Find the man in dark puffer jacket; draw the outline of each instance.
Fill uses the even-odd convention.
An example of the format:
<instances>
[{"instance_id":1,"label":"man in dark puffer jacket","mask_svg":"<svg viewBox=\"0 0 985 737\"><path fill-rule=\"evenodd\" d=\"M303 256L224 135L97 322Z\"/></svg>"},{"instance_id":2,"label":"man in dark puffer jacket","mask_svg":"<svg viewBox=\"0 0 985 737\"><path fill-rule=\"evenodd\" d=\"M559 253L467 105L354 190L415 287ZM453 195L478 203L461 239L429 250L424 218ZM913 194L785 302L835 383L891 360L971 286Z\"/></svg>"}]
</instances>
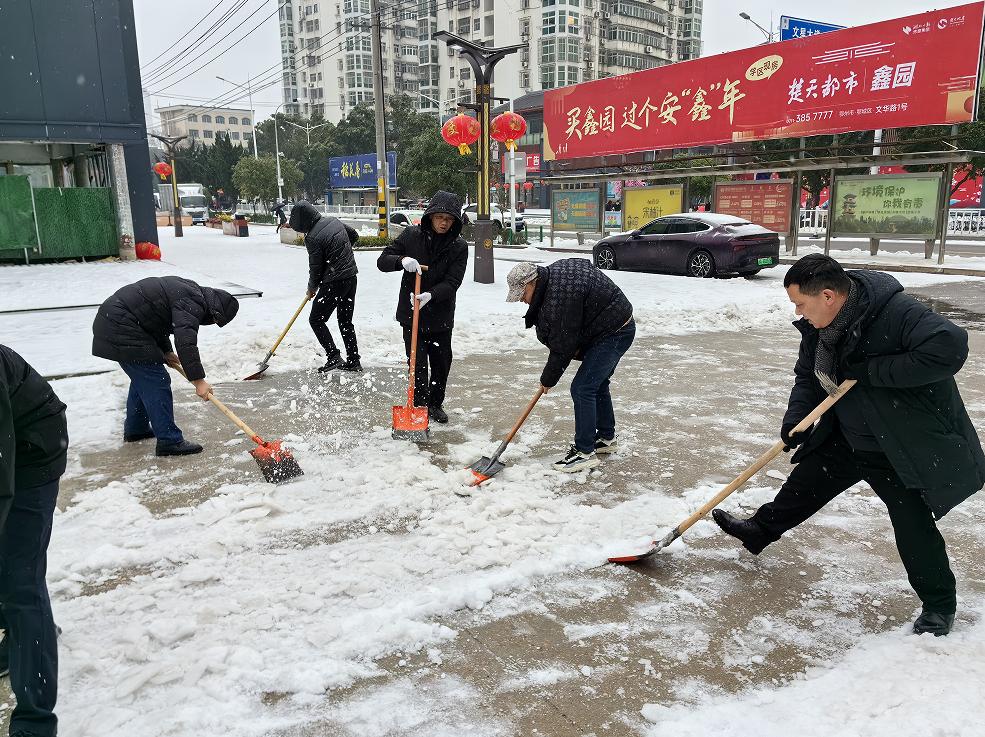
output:
<instances>
[{"instance_id":1,"label":"man in dark puffer jacket","mask_svg":"<svg viewBox=\"0 0 985 737\"><path fill-rule=\"evenodd\" d=\"M419 299L419 338L416 364L415 405L428 406L431 419L444 424L449 420L442 406L452 361L451 343L457 292L463 281L468 259L468 245L460 235L462 229L461 200L452 193L439 191L432 197L419 226L408 226L378 258L377 265L382 272L403 271L395 319L402 325L406 355L410 356L414 278L422 264L429 268L422 275L422 289Z\"/></svg>"},{"instance_id":2,"label":"man in dark puffer jacket","mask_svg":"<svg viewBox=\"0 0 985 737\"><path fill-rule=\"evenodd\" d=\"M611 378L621 358L632 344L636 333L632 305L611 279L586 259L571 258L557 261L545 268L529 263L519 263L508 274L508 302L522 301L530 306L525 318L527 329L535 325L538 340L549 348L549 357L541 376L541 383L545 393L558 382L572 359L582 360L582 364L571 384L575 418L575 438L567 456L553 464L555 470L574 472L599 466L598 454L612 453L617 449L614 412L609 387Z\"/></svg>"},{"instance_id":3,"label":"man in dark puffer jacket","mask_svg":"<svg viewBox=\"0 0 985 737\"><path fill-rule=\"evenodd\" d=\"M16 700L9 727L11 735L55 735L58 721L54 713L57 693L57 658L56 631L45 580L46 559L60 479L65 470L68 439L64 405L46 381L12 349L0 345L0 606L0 625L5 635L0 645L0 672L9 673L11 692Z\"/></svg>"},{"instance_id":4,"label":"man in dark puffer jacket","mask_svg":"<svg viewBox=\"0 0 985 737\"><path fill-rule=\"evenodd\" d=\"M93 354L119 363L131 380L124 431L125 443L157 437L157 455L185 455L201 452L202 446L185 440L175 423L170 378L164 364L183 368L198 396L205 400L211 392L197 347L198 328L202 325L224 326L237 315L239 302L226 291L201 286L190 280L174 276L147 278L121 288L101 305L93 324ZM175 342L173 349L169 338L173 333Z\"/></svg>"},{"instance_id":5,"label":"man in dark puffer jacket","mask_svg":"<svg viewBox=\"0 0 985 737\"><path fill-rule=\"evenodd\" d=\"M353 320L357 283L357 269L352 247L358 239L358 233L336 218L322 215L309 203L303 200L294 205L290 218L290 228L303 234L309 259L308 296L314 299L309 318L309 324L326 354L326 362L318 371L327 372L339 368L346 371L362 371ZM329 318L336 309L339 328L347 355L344 363L327 324Z\"/></svg>"},{"instance_id":6,"label":"man in dark puffer jacket","mask_svg":"<svg viewBox=\"0 0 985 737\"><path fill-rule=\"evenodd\" d=\"M934 521L985 485L985 455L953 378L969 356L967 332L903 292L900 282L888 274L863 269L847 273L836 260L819 253L802 257L785 275L784 284L800 318L794 325L802 335L794 383L779 434L789 449L803 445L791 459L796 465L774 499L745 521L717 508L713 520L754 555L809 518L848 488L864 480L887 506L898 549L911 585L924 606L913 626L914 633L949 634L956 608L956 586L943 538ZM845 379L859 382L807 432L792 433L793 428Z\"/></svg>"}]
</instances>

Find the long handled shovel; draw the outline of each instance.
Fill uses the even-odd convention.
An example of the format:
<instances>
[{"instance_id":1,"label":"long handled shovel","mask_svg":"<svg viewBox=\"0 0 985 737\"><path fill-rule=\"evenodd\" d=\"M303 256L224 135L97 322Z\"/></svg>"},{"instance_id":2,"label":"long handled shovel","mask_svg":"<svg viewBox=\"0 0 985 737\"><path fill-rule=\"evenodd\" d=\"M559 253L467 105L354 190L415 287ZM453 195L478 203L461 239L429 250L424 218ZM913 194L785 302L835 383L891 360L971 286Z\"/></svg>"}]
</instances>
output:
<instances>
[{"instance_id":1,"label":"long handled shovel","mask_svg":"<svg viewBox=\"0 0 985 737\"><path fill-rule=\"evenodd\" d=\"M533 397L528 403L519 418L495 452L492 457L483 457L469 467L474 477L469 486L474 487L486 481L501 471L506 466L499 459L530 414L538 401L543 395L545 389L541 386Z\"/></svg>"},{"instance_id":2,"label":"long handled shovel","mask_svg":"<svg viewBox=\"0 0 985 737\"><path fill-rule=\"evenodd\" d=\"M753 476L781 453L785 446L782 440L776 443L714 497L671 531L662 540L652 542L653 547L642 553L609 557L608 561L612 563L632 563L646 559L668 546L681 536L684 532L735 491L741 487ZM805 431L809 428L848 391L855 385L856 381L851 378L841 383L836 393L827 397L809 414L792 429L791 434Z\"/></svg>"},{"instance_id":3,"label":"long handled shovel","mask_svg":"<svg viewBox=\"0 0 985 737\"><path fill-rule=\"evenodd\" d=\"M420 305L419 300L421 285L421 273L417 272L415 279L409 365L409 380L407 394L407 402L405 406L392 406L392 438L397 439L404 439L413 442L427 442L430 438L428 426L428 407L414 407L414 398ZM425 272L428 267L421 265L420 269Z\"/></svg>"},{"instance_id":4,"label":"long handled shovel","mask_svg":"<svg viewBox=\"0 0 985 737\"><path fill-rule=\"evenodd\" d=\"M302 476L303 472L290 451L282 448L280 440L265 441L210 392L208 399L258 446L249 452L256 461L266 481L272 483L281 483ZM181 367L173 368L187 379L185 372Z\"/></svg>"},{"instance_id":5,"label":"long handled shovel","mask_svg":"<svg viewBox=\"0 0 985 737\"><path fill-rule=\"evenodd\" d=\"M255 380L259 379L269 366L269 362L274 355L278 347L289 331L305 306L311 298L306 292L304 300L297 309L269 352L258 366L258 371L244 378L244 380Z\"/></svg>"}]
</instances>

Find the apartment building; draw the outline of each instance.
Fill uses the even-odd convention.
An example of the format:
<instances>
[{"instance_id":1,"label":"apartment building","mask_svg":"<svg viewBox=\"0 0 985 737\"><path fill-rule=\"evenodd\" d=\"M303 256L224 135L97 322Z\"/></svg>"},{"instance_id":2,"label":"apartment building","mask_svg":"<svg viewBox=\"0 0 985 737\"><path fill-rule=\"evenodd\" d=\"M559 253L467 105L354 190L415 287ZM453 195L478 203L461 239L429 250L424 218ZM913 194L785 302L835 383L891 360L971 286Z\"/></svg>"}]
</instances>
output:
<instances>
[{"instance_id":1,"label":"apartment building","mask_svg":"<svg viewBox=\"0 0 985 737\"><path fill-rule=\"evenodd\" d=\"M165 136L178 136L185 135L189 138L182 143L189 146L192 141L208 146L213 143L218 132L228 134L232 143L244 146L251 146L254 127L253 115L249 110L230 108L213 108L190 105L174 105L154 109L160 119L160 126Z\"/></svg>"},{"instance_id":2,"label":"apartment building","mask_svg":"<svg viewBox=\"0 0 985 737\"><path fill-rule=\"evenodd\" d=\"M630 72L699 57L703 0L381 0L384 89L387 95L403 93L416 97L420 110L442 114L459 102L472 100L474 81L469 64L433 36L442 29L485 46L525 45L525 49L502 60L496 68L494 95L515 98L527 93ZM298 115L323 117L336 123L359 103L373 100L370 0L301 0L280 8L280 29L285 109Z\"/></svg>"}]
</instances>

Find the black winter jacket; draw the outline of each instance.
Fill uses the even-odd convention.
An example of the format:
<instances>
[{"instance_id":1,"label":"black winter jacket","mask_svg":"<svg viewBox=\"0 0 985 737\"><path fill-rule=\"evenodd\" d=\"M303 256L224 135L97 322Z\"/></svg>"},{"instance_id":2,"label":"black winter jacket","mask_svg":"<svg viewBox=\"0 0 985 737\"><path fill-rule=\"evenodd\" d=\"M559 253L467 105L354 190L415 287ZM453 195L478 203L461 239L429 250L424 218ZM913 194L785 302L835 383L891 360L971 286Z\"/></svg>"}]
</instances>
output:
<instances>
[{"instance_id":1,"label":"black winter jacket","mask_svg":"<svg viewBox=\"0 0 985 737\"><path fill-rule=\"evenodd\" d=\"M320 285L334 282L353 277L358 273L352 247L358 239L358 233L353 229L334 217L324 216L308 202L300 201L292 210L290 220L290 228L305 235L304 241L308 253L309 267L308 291L314 293Z\"/></svg>"},{"instance_id":2,"label":"black winter jacket","mask_svg":"<svg viewBox=\"0 0 985 737\"><path fill-rule=\"evenodd\" d=\"M60 477L65 471L68 440L65 412L66 406L58 398L47 381L43 378L19 355L8 347L0 345L0 530L4 524L16 489L30 488L48 483Z\"/></svg>"},{"instance_id":3,"label":"black winter jacket","mask_svg":"<svg viewBox=\"0 0 985 737\"><path fill-rule=\"evenodd\" d=\"M238 312L239 302L226 291L201 286L190 280L175 276L147 278L121 288L101 305L93 324L93 355L118 362L141 363L164 363L164 353L172 352L170 335L174 334L176 352L189 380L194 381L206 377L197 346L197 333L200 325L215 324L222 327L232 320Z\"/></svg>"},{"instance_id":4,"label":"black winter jacket","mask_svg":"<svg viewBox=\"0 0 985 737\"><path fill-rule=\"evenodd\" d=\"M379 256L377 264L380 271L402 271L402 258L410 256L429 269L423 273L421 292L430 292L433 298L420 311L419 328L422 333L436 333L449 331L453 328L457 291L463 282L468 260L468 245L460 235L463 225L461 217L461 200L452 193L438 192L432 198L419 226L408 226ZM395 319L406 327L412 325L413 309L411 298L417 273L403 271ZM431 227L431 216L439 213L450 214L456 219L450 231L443 235L436 234Z\"/></svg>"},{"instance_id":5,"label":"black winter jacket","mask_svg":"<svg viewBox=\"0 0 985 737\"><path fill-rule=\"evenodd\" d=\"M862 368L861 380L844 399L857 401L865 421L906 487L919 491L937 519L985 485L985 459L978 435L968 416L953 376L962 368L968 354L967 332L905 293L896 279L882 272L856 270L848 273L862 288L862 314L849 328L837 358L841 373L849 365ZM802 334L799 356L795 367L795 379L783 425L798 422L827 396L813 372L819 332L804 319L793 323ZM837 426L836 414L830 411L821 418L812 434L791 460L797 462L820 446Z\"/></svg>"},{"instance_id":6,"label":"black winter jacket","mask_svg":"<svg viewBox=\"0 0 985 737\"><path fill-rule=\"evenodd\" d=\"M525 317L527 327L536 326L537 339L551 350L541 377L541 383L548 388L557 384L572 359L580 358L588 348L599 340L615 333L632 318L633 308L626 296L612 280L588 260L581 258L570 258L557 261L547 267L538 267L538 277L530 307Z\"/></svg>"}]
</instances>

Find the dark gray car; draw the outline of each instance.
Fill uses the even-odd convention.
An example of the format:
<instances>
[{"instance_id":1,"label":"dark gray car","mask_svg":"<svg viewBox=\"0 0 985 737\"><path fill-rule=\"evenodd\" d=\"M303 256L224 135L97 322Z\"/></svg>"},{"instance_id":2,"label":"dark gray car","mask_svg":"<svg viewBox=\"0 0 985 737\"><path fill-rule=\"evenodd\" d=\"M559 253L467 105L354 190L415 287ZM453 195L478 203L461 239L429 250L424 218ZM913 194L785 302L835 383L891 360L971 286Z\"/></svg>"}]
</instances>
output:
<instances>
[{"instance_id":1,"label":"dark gray car","mask_svg":"<svg viewBox=\"0 0 985 737\"><path fill-rule=\"evenodd\" d=\"M593 261L599 268L641 271L652 271L700 277L736 275L751 276L763 269L777 266L779 261L779 237L777 233L739 218L715 213L688 213L658 218L634 231L611 235L599 241L593 249Z\"/></svg>"}]
</instances>

